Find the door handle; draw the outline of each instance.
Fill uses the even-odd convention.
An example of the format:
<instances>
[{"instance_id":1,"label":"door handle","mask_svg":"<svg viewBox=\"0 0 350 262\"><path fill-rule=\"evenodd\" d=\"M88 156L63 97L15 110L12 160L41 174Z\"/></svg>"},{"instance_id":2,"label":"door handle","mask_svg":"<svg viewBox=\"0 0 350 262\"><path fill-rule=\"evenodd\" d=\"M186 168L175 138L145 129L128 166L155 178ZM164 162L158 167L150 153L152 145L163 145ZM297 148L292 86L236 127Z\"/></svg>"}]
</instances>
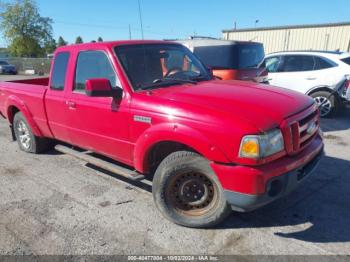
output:
<instances>
[{"instance_id":1,"label":"door handle","mask_svg":"<svg viewBox=\"0 0 350 262\"><path fill-rule=\"evenodd\" d=\"M316 80L318 78L314 77L307 77L306 80Z\"/></svg>"},{"instance_id":2,"label":"door handle","mask_svg":"<svg viewBox=\"0 0 350 262\"><path fill-rule=\"evenodd\" d=\"M73 110L76 109L76 103L71 101L66 101L66 105L67 105L69 109Z\"/></svg>"}]
</instances>

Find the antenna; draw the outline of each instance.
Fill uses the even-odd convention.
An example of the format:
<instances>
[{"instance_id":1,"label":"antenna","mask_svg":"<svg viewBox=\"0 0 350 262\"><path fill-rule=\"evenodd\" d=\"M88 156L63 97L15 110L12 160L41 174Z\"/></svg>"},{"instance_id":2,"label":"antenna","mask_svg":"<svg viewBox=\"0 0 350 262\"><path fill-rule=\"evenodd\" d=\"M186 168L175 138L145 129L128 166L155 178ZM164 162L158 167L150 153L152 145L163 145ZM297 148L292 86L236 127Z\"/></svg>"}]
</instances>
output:
<instances>
[{"instance_id":1,"label":"antenna","mask_svg":"<svg viewBox=\"0 0 350 262\"><path fill-rule=\"evenodd\" d=\"M143 24L142 18L141 7L140 0L138 0L139 13L140 23L141 30L142 40L144 39Z\"/></svg>"},{"instance_id":2,"label":"antenna","mask_svg":"<svg viewBox=\"0 0 350 262\"><path fill-rule=\"evenodd\" d=\"M254 27L256 28L258 23L260 22L258 19L256 20L255 21Z\"/></svg>"},{"instance_id":3,"label":"antenna","mask_svg":"<svg viewBox=\"0 0 350 262\"><path fill-rule=\"evenodd\" d=\"M129 39L131 40L132 39L131 26L129 23Z\"/></svg>"}]
</instances>

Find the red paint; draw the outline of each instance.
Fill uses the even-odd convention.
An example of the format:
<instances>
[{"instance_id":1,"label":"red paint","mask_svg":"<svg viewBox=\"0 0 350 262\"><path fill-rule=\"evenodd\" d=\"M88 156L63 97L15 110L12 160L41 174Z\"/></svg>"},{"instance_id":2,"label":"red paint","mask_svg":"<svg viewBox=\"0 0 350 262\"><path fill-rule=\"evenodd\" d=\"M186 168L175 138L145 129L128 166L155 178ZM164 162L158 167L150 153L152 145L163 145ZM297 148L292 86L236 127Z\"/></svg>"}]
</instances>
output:
<instances>
[{"instance_id":1,"label":"red paint","mask_svg":"<svg viewBox=\"0 0 350 262\"><path fill-rule=\"evenodd\" d=\"M49 78L46 77L42 78L37 78L21 80L11 81L8 82L17 83L21 83L26 84L37 85L48 86L49 80Z\"/></svg>"},{"instance_id":2,"label":"red paint","mask_svg":"<svg viewBox=\"0 0 350 262\"><path fill-rule=\"evenodd\" d=\"M265 193L266 187L266 183L270 179L294 170L313 159L322 149L322 142L320 137L317 137L308 148L293 157L285 156L278 160L267 164L253 167L249 166L233 165L220 165L213 163L211 165L218 177L223 187L228 190L249 194L261 194Z\"/></svg>"},{"instance_id":3,"label":"red paint","mask_svg":"<svg viewBox=\"0 0 350 262\"><path fill-rule=\"evenodd\" d=\"M118 45L145 43L164 43L160 41L120 41L116 42L75 45L60 48L55 52L70 51L70 57L64 91L56 91L48 88L49 79L0 82L0 112L11 122L13 117L12 110L16 108L22 111L37 136L53 138L103 154L130 166L141 172L148 172L148 153L158 142L169 141L181 143L200 153L211 162L212 166L224 188L246 193L261 193L268 178L282 174L307 162L322 149L322 141L318 136L302 151L291 157L286 151L266 159L256 161L237 157L242 136L256 134L286 125L286 121L316 109L312 107L313 101L308 97L295 92L248 82L234 81L220 81L216 80L200 82L196 85L189 84L179 85L147 91L134 92L112 49ZM77 54L83 50L101 50L107 53L118 76L123 90L123 97L119 99L90 97L82 93L73 93L73 87ZM136 115L150 119L150 122L141 122L133 120ZM290 138L286 134L284 143L291 144Z\"/></svg>"},{"instance_id":4,"label":"red paint","mask_svg":"<svg viewBox=\"0 0 350 262\"><path fill-rule=\"evenodd\" d=\"M109 91L111 90L110 83L108 79L95 79L91 80L87 80L86 83L86 91Z\"/></svg>"}]
</instances>

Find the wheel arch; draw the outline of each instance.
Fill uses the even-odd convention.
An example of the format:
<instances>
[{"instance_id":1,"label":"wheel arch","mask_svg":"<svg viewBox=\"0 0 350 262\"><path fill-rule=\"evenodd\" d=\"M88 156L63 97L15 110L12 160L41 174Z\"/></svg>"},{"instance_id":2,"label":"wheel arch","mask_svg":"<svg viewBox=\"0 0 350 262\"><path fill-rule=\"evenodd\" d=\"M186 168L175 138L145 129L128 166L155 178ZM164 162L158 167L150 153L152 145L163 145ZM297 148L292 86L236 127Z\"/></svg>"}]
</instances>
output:
<instances>
[{"instance_id":1,"label":"wheel arch","mask_svg":"<svg viewBox=\"0 0 350 262\"><path fill-rule=\"evenodd\" d=\"M136 170L142 173L151 173L156 166L152 166L151 161L158 157L160 158L156 159L158 165L159 160L164 158L175 151L186 150L195 152L201 155L210 161L229 162L229 161L225 154L206 137L198 131L186 126L175 124L161 124L152 127L143 134L140 137L137 141L134 152L134 163ZM160 148L161 152L157 152Z\"/></svg>"},{"instance_id":2,"label":"wheel arch","mask_svg":"<svg viewBox=\"0 0 350 262\"><path fill-rule=\"evenodd\" d=\"M6 113L7 114L6 118L7 118L9 122L11 127L13 128L13 123L15 114L19 112L23 114L27 121L34 135L39 137L43 136L40 130L36 124L29 110L23 101L22 101L18 98L14 96L10 96L7 101L5 109L6 108L7 108Z\"/></svg>"},{"instance_id":3,"label":"wheel arch","mask_svg":"<svg viewBox=\"0 0 350 262\"><path fill-rule=\"evenodd\" d=\"M310 95L309 96L314 93L316 92L323 91L331 93L335 91L334 90L328 86L318 86L311 88L306 94L306 95Z\"/></svg>"}]
</instances>

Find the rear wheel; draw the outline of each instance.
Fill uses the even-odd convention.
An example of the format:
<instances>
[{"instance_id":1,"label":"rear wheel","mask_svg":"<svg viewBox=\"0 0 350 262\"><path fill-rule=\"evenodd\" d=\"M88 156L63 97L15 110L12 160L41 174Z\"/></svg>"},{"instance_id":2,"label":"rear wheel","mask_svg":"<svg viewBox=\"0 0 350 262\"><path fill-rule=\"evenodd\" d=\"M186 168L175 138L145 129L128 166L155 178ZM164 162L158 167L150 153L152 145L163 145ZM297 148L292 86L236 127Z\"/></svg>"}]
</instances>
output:
<instances>
[{"instance_id":1,"label":"rear wheel","mask_svg":"<svg viewBox=\"0 0 350 262\"><path fill-rule=\"evenodd\" d=\"M224 220L232 211L225 198L220 184L210 166L208 161L196 153L185 151L180 151L171 154L162 161L155 174L153 182L153 194L156 206L165 217L173 222L184 226L201 228L214 226Z\"/></svg>"},{"instance_id":2,"label":"rear wheel","mask_svg":"<svg viewBox=\"0 0 350 262\"><path fill-rule=\"evenodd\" d=\"M326 91L320 91L313 93L310 95L315 101L319 107L321 117L330 117L336 114L337 111L339 107L339 102L336 96Z\"/></svg>"},{"instance_id":3,"label":"rear wheel","mask_svg":"<svg viewBox=\"0 0 350 262\"><path fill-rule=\"evenodd\" d=\"M45 138L36 137L33 133L31 128L28 123L26 119L21 112L19 112L14 116L13 127L15 136L19 146L21 150L30 153L40 153L48 149L50 145L51 144L49 140Z\"/></svg>"}]
</instances>

